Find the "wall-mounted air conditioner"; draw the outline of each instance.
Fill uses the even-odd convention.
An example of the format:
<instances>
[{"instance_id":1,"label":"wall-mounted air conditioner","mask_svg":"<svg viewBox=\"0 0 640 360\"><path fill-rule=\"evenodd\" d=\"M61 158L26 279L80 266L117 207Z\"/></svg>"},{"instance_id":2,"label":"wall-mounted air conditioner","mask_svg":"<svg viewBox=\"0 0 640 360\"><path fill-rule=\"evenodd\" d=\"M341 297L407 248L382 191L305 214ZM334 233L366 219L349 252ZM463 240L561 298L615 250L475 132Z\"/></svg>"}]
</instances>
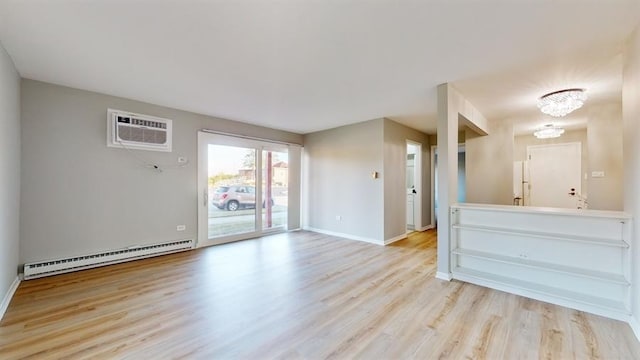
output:
<instances>
[{"instance_id":1,"label":"wall-mounted air conditioner","mask_svg":"<svg viewBox=\"0 0 640 360\"><path fill-rule=\"evenodd\" d=\"M108 123L107 138L107 145L110 147L116 147L130 149L172 152L172 120L155 117L147 115L137 114L118 110L108 109L107 116Z\"/></svg>"}]
</instances>

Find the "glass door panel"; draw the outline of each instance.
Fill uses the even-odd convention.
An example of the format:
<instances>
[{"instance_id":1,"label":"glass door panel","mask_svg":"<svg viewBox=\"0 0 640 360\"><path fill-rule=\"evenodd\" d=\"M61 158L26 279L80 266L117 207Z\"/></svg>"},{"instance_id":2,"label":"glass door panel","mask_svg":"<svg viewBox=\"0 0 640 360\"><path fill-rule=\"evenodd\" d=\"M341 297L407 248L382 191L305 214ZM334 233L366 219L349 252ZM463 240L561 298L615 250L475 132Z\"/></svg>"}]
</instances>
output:
<instances>
[{"instance_id":1,"label":"glass door panel","mask_svg":"<svg viewBox=\"0 0 640 360\"><path fill-rule=\"evenodd\" d=\"M255 232L257 228L256 213L256 149L247 147L212 144L208 144L207 149L208 214L208 239Z\"/></svg>"},{"instance_id":2,"label":"glass door panel","mask_svg":"<svg viewBox=\"0 0 640 360\"><path fill-rule=\"evenodd\" d=\"M288 216L289 157L288 147L261 141L199 131L198 136L198 210L198 247L214 245L256 237L262 234L286 229Z\"/></svg>"},{"instance_id":3,"label":"glass door panel","mask_svg":"<svg viewBox=\"0 0 640 360\"><path fill-rule=\"evenodd\" d=\"M288 196L288 172L289 168L288 155L286 149L282 151L275 151L267 149L262 149L262 185L261 189L263 194L262 225L262 230L286 227L287 222Z\"/></svg>"}]
</instances>

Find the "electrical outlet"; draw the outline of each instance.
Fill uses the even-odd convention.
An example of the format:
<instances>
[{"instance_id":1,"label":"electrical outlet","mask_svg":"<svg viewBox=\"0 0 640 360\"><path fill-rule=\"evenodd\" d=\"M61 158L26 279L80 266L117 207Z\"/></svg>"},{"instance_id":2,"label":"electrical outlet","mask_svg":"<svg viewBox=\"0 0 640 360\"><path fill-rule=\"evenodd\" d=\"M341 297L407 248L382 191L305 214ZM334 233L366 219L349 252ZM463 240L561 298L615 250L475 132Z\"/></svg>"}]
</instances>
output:
<instances>
[{"instance_id":1,"label":"electrical outlet","mask_svg":"<svg viewBox=\"0 0 640 360\"><path fill-rule=\"evenodd\" d=\"M186 225L177 225L176 230L179 231L185 231L186 229Z\"/></svg>"}]
</instances>

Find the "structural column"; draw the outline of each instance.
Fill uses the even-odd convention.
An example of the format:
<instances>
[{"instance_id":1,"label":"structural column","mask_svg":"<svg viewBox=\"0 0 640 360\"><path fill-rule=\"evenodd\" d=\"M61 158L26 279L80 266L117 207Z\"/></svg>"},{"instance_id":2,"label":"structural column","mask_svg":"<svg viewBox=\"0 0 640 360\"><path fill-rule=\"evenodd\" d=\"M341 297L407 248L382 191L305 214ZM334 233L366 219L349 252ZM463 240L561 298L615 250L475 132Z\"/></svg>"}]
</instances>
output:
<instances>
[{"instance_id":1,"label":"structural column","mask_svg":"<svg viewBox=\"0 0 640 360\"><path fill-rule=\"evenodd\" d=\"M437 182L438 186L437 193L438 204L437 215L437 278L445 280L451 280L450 257L450 218L449 211L450 205L457 201L458 178L458 112L454 102L453 90L449 84L445 83L438 86L437 91L437 109L438 113L437 124Z\"/></svg>"}]
</instances>

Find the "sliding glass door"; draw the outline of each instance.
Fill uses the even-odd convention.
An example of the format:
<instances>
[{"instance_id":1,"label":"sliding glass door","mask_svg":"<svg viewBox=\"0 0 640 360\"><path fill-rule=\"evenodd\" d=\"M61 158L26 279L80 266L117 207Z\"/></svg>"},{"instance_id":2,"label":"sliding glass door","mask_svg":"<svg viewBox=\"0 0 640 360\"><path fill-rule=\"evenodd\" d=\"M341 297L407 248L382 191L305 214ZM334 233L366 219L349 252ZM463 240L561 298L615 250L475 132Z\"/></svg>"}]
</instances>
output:
<instances>
[{"instance_id":1,"label":"sliding glass door","mask_svg":"<svg viewBox=\"0 0 640 360\"><path fill-rule=\"evenodd\" d=\"M288 202L288 148L283 145L276 145L266 142L202 132L198 136L199 158L198 172L199 202L198 212L199 220L199 246L213 245L255 237L266 233L286 229Z\"/></svg>"}]
</instances>

